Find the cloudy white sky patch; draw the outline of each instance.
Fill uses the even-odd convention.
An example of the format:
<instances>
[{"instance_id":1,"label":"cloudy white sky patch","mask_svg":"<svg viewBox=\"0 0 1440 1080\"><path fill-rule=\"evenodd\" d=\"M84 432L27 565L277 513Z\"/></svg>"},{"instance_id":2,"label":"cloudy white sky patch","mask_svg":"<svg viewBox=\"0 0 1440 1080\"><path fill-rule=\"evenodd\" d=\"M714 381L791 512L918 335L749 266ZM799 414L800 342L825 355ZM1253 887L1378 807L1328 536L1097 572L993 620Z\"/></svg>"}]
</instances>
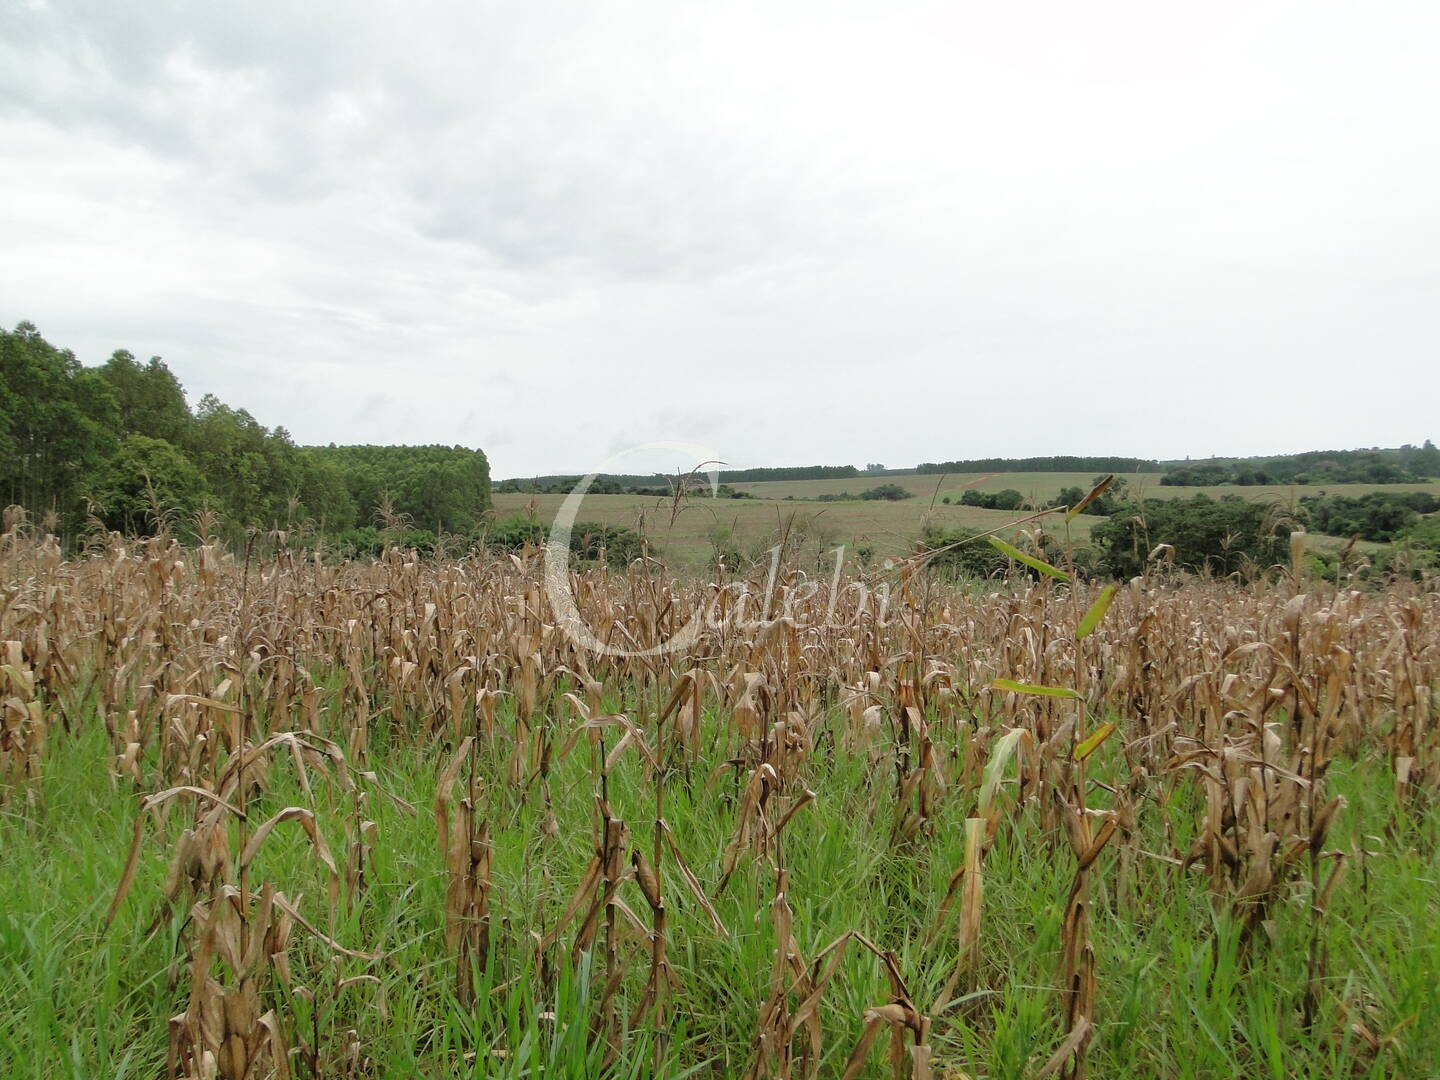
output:
<instances>
[{"instance_id":1,"label":"cloudy white sky patch","mask_svg":"<svg viewBox=\"0 0 1440 1080\"><path fill-rule=\"evenodd\" d=\"M856 463L1075 452L1175 456L1385 444L1433 437L1440 288L1440 7L1418 4L700 4L194 4L0 1L0 321L28 320L93 364L118 347L164 356L195 399L209 391L308 442L454 442L486 448L497 476L585 468L622 444L660 439L706 442L737 464Z\"/></svg>"}]
</instances>

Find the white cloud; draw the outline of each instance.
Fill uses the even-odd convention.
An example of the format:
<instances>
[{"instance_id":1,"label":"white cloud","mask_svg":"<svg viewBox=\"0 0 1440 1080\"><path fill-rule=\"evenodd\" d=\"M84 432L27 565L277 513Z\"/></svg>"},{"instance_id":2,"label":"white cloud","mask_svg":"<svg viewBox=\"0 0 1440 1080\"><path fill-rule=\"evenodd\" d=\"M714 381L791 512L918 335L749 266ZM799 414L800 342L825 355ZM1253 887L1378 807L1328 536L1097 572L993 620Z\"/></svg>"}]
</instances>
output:
<instances>
[{"instance_id":1,"label":"white cloud","mask_svg":"<svg viewBox=\"0 0 1440 1080\"><path fill-rule=\"evenodd\" d=\"M1440 27L1434 6L1044 4L1037 7L796 2L714 6L686 3L425 5L93 3L14 9L0 38L0 231L0 318L28 318L93 364L117 347L165 355L195 397L208 390L307 441L455 441L486 447L499 475L586 467L623 440L703 440L737 463L913 461L996 454L1124 452L1161 456L1418 440L1432 434L1440 267L1440 162L1428 130L1440 98Z\"/></svg>"}]
</instances>

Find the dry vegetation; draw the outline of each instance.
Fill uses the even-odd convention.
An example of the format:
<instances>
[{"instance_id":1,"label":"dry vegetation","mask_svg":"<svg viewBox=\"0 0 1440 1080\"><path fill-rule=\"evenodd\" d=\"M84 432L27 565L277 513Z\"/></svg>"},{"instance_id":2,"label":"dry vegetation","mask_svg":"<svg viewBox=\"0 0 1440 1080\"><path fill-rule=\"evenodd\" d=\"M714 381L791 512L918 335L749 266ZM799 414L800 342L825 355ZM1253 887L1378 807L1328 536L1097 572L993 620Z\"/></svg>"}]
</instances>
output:
<instances>
[{"instance_id":1,"label":"dry vegetation","mask_svg":"<svg viewBox=\"0 0 1440 1080\"><path fill-rule=\"evenodd\" d=\"M635 652L669 639L696 610L717 618L679 654L616 658L578 648L550 609L537 556L424 562L395 551L374 565L326 565L271 538L247 552L112 540L70 560L13 514L0 544L0 886L13 897L0 929L0 1072L17 1076L347 1077L392 1075L860 1077L1426 1075L1439 1056L1435 796L1440 777L1436 706L1440 597L1431 584L1339 593L1290 578L1247 586L1155 576L1109 590L1042 577L978 591L935 581L918 565L812 584L794 569L748 581L751 619L737 617L738 583L671 576L656 567L571 575L572 593L597 637Z\"/></svg>"}]
</instances>

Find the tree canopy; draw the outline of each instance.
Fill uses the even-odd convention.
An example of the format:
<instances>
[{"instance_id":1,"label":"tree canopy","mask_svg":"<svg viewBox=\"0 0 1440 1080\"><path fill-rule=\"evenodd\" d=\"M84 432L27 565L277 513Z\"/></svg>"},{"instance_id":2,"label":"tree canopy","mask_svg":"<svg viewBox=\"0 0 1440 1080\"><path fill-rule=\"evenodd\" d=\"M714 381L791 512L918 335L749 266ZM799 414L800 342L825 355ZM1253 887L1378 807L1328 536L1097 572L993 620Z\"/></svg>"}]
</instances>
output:
<instances>
[{"instance_id":1,"label":"tree canopy","mask_svg":"<svg viewBox=\"0 0 1440 1080\"><path fill-rule=\"evenodd\" d=\"M1289 533L1297 523L1289 520L1274 506L1230 496L1216 500L1202 494L1190 498L1152 499L1120 505L1091 531L1091 542L1098 552L1102 569L1120 578L1141 574L1160 545L1169 545L1164 557L1175 566L1194 571L1208 571L1222 575L1240 571L1251 565L1262 568L1286 559Z\"/></svg>"},{"instance_id":2,"label":"tree canopy","mask_svg":"<svg viewBox=\"0 0 1440 1080\"><path fill-rule=\"evenodd\" d=\"M436 532L471 532L490 505L489 466L482 451L455 446L297 446L283 427L268 428L243 408L234 408L207 393L192 410L179 381L159 356L141 364L130 351L117 350L99 367L85 367L72 352L48 343L33 324L23 321L12 331L0 331L0 498L46 517L57 532L74 534L89 518L110 529L144 535L161 526L185 533L201 510L213 511L220 531L235 536L247 529L308 529L317 537L336 537L374 522L380 505L397 522Z\"/></svg>"}]
</instances>

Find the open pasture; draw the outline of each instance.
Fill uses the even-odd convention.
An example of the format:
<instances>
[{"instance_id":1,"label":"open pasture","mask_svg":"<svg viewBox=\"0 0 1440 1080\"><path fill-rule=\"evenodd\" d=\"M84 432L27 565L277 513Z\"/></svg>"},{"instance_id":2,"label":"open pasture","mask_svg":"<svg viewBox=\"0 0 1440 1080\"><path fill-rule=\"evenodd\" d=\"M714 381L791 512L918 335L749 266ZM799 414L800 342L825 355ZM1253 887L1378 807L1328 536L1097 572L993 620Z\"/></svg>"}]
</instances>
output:
<instances>
[{"instance_id":1,"label":"open pasture","mask_svg":"<svg viewBox=\"0 0 1440 1080\"><path fill-rule=\"evenodd\" d=\"M768 562L770 549L784 537L809 555L807 570L834 566L834 549L844 545L846 563L854 567L863 553L873 561L910 555L926 525L1013 536L1015 521L1027 513L956 505L923 499L826 502L764 498L746 499L711 499L702 493L684 500L677 515L670 500L636 495L586 495L577 520L641 530L669 563L694 567L711 562L718 551L738 553L740 566ZM565 499L563 495L495 494L494 508L497 516L527 515L548 526ZM1066 523L1061 513L1030 521L1063 544L1067 539L1077 546L1084 545L1099 518L1082 514ZM1346 547L1349 539L1313 533L1306 537L1307 546L1333 551ZM1219 489L1145 488L1145 494L1166 497ZM1066 481L1053 489L1089 483L1078 474L1045 474ZM1266 498L1266 488L1235 488L1246 497ZM1374 551L1383 545L1360 540L1358 547ZM738 562L734 554L728 556L732 570ZM989 482L984 490L1002 489ZM1288 489L1291 495L1311 489ZM1037 483L1035 491L1050 491ZM735 485L760 488L768 485ZM1338 494L1342 488L1325 489Z\"/></svg>"},{"instance_id":2,"label":"open pasture","mask_svg":"<svg viewBox=\"0 0 1440 1080\"><path fill-rule=\"evenodd\" d=\"M709 560L716 551L727 547L739 551L745 562L768 559L767 550L785 535L814 557L810 561L834 566L834 548L845 545L850 563L865 546L879 559L911 553L925 523L983 531L1008 528L1017 518L1015 513L914 500L891 502L880 500L827 503L711 498L702 492L684 500L677 516L670 500L630 495L586 495L577 520L642 530L670 561L695 565ZM566 496L501 494L493 496L496 515L533 514L535 519L549 526ZM1087 537L1095 519L1082 516L1070 521L1071 534L1078 542ZM1064 527L1059 515L1043 522L1048 529L1061 535Z\"/></svg>"},{"instance_id":3,"label":"open pasture","mask_svg":"<svg viewBox=\"0 0 1440 1080\"><path fill-rule=\"evenodd\" d=\"M939 500L948 495L954 502L967 490L994 492L1006 489L1019 490L1030 503L1042 504L1055 498L1062 489L1073 486L1088 491L1097 477L1094 473L1060 472L1003 472L984 474L905 474L817 480L775 481L733 484L735 488L761 499L809 499L848 492L854 495L881 484L896 484L913 493L916 501ZM1127 494L1142 498L1183 498L1203 493L1217 499L1229 495L1294 505L1304 496L1324 494L1355 497L1374 492L1426 491L1440 495L1440 479L1407 484L1225 485L1205 487L1163 486L1160 473L1116 474L1127 483Z\"/></svg>"},{"instance_id":4,"label":"open pasture","mask_svg":"<svg viewBox=\"0 0 1440 1080\"><path fill-rule=\"evenodd\" d=\"M1077 487L1088 491L1095 479L1095 473L1063 472L1001 472L1003 473L865 475L841 479L774 481L733 484L735 488L763 499L812 499L820 495L837 495L847 491L857 497L865 490L883 484L897 484L928 504L933 495L937 503L947 495L955 502L966 491L994 492L1010 488L1020 491L1029 502L1046 503L1067 487ZM1124 477L1137 487L1158 487L1160 475L1146 473Z\"/></svg>"}]
</instances>

